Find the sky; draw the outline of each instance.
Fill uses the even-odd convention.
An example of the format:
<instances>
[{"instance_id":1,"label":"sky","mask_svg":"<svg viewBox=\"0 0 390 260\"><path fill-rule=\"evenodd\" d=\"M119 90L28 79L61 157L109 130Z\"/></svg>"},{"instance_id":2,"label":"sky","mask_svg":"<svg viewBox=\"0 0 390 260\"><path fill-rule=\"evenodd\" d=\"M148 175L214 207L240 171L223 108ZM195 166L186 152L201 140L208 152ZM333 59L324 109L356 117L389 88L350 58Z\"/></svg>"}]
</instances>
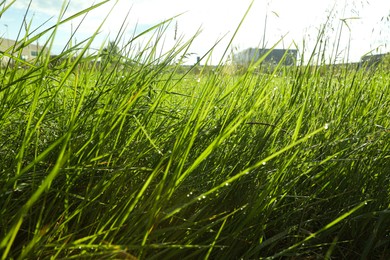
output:
<instances>
[{"instance_id":1,"label":"sky","mask_svg":"<svg viewBox=\"0 0 390 260\"><path fill-rule=\"evenodd\" d=\"M390 15L390 0L255 0L236 35L232 38L253 0L111 0L88 13L85 18L79 17L60 26L56 35L52 51L53 55L60 53L71 34L77 27L77 32L74 38L74 42L80 42L91 36L108 16L101 28L92 46L97 49L109 41L115 39L121 26L125 26L121 40L122 44L129 41L136 35L168 19L175 17L167 27L163 36L164 44L160 47L163 52L169 50L173 45L190 39L198 32L188 52L193 54L187 57L187 63L193 64L198 56L202 57L218 42L212 53L209 63L216 64L229 56L224 54L227 49L227 54L235 53L250 47L281 48L298 49L299 53L305 52L305 57L309 57L317 40L320 29L325 28L326 55L327 59L356 62L366 53L389 53ZM31 0L31 6L26 16L27 24L31 22L30 31L40 32L56 23L63 4L62 0ZM0 17L0 36L16 40L20 27L25 34L23 22L30 0L16 0ZM68 17L99 2L99 0L71 0L64 16ZM137 39L137 45L142 46L147 44L152 34L147 34ZM12 2L11 0L0 0L0 12L8 4ZM46 40L48 36L42 36L41 42Z\"/></svg>"}]
</instances>

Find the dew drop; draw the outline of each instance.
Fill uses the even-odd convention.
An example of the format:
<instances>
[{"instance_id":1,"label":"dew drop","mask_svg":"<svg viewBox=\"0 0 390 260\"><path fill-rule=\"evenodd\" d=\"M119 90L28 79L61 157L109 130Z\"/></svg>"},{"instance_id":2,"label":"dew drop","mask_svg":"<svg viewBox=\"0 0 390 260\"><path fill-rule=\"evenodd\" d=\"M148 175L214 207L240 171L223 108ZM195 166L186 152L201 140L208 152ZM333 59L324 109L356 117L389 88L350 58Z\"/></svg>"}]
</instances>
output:
<instances>
[{"instance_id":1,"label":"dew drop","mask_svg":"<svg viewBox=\"0 0 390 260\"><path fill-rule=\"evenodd\" d=\"M329 124L327 123L324 125L324 129L327 130L329 128Z\"/></svg>"}]
</instances>

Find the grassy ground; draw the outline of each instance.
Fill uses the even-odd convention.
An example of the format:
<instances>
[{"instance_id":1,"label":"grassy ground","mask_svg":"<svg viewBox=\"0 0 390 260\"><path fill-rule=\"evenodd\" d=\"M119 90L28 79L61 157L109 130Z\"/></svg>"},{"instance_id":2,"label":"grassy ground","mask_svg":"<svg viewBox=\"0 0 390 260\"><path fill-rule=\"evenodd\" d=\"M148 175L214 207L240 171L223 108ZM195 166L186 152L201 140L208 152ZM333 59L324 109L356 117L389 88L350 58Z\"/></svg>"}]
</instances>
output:
<instances>
[{"instance_id":1,"label":"grassy ground","mask_svg":"<svg viewBox=\"0 0 390 260\"><path fill-rule=\"evenodd\" d=\"M130 64L106 59L99 64L91 57L83 56L88 46L73 46L59 56L56 64L43 54L35 63L27 64L14 57L17 65L1 68L0 103L0 250L3 259L90 258L143 259L214 259L301 258L312 259L335 258L354 259L359 258L386 259L390 258L390 116L390 77L385 68L367 70L348 67L321 66L278 68L272 73L261 73L252 66L239 72L229 65L222 64L211 70L201 67L183 67L172 62L191 42L180 44L162 57L152 51L134 55Z\"/></svg>"}]
</instances>

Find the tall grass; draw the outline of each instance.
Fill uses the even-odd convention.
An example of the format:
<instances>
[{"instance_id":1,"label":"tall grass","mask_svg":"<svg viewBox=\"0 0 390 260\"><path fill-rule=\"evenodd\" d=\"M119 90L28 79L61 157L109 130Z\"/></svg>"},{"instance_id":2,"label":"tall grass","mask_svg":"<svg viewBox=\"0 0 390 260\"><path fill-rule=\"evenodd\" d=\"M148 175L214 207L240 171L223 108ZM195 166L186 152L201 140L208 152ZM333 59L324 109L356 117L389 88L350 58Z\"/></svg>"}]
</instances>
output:
<instances>
[{"instance_id":1,"label":"tall grass","mask_svg":"<svg viewBox=\"0 0 390 260\"><path fill-rule=\"evenodd\" d=\"M8 50L3 55L15 59L15 66L8 65L1 69L0 104L0 247L3 259L75 258L154 259L242 259L287 257L328 258L388 258L390 239L390 161L389 76L385 69L368 70L319 63L313 66L277 67L273 72L260 73L253 64L243 71L226 74L228 64L221 63L212 70L205 66L183 66L177 60L185 56L194 38L176 45L164 54L155 47L163 40L168 20L133 38L153 33L148 44L138 53L126 48L119 50L120 59L96 59L108 50L89 56L87 51L95 36L75 46L70 45L56 58L44 53L33 62L22 61L17 51ZM64 19L65 6L56 25L33 38L20 37L20 46L27 45L43 35L51 35L45 45L50 48L58 26L99 6L104 2ZM122 30L115 41L119 46Z\"/></svg>"}]
</instances>

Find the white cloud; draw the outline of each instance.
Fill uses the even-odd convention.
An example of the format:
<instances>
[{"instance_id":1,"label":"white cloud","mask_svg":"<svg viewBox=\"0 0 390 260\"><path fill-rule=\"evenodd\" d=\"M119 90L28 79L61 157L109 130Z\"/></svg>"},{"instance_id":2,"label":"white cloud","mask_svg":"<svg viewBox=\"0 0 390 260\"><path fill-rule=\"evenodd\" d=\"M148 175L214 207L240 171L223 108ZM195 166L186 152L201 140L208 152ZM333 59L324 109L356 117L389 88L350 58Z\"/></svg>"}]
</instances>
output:
<instances>
[{"instance_id":1,"label":"white cloud","mask_svg":"<svg viewBox=\"0 0 390 260\"><path fill-rule=\"evenodd\" d=\"M59 0L54 1L40 0L33 0L31 3L30 9L34 12L38 13L42 13L47 15L54 16L58 15L64 3L67 4L68 2L63 1ZM68 12L75 12L87 8L97 1L89 0L73 0L69 1ZM11 7L26 10L30 4L30 0L17 0Z\"/></svg>"}]
</instances>

